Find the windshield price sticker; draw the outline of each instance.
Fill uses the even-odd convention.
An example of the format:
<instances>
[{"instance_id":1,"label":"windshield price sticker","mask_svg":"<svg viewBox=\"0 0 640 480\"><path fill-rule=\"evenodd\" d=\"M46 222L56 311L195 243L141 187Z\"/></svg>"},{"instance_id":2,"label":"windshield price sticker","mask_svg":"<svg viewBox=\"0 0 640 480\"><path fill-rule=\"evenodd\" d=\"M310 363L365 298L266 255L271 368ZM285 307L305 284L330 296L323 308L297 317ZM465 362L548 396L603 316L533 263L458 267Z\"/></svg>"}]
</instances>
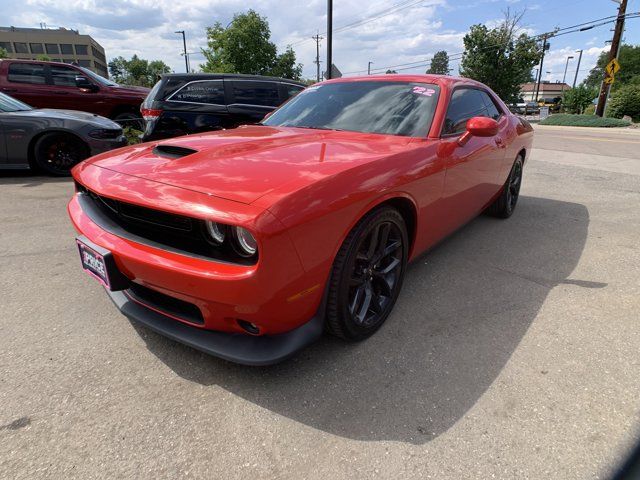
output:
<instances>
[{"instance_id":1,"label":"windshield price sticker","mask_svg":"<svg viewBox=\"0 0 640 480\"><path fill-rule=\"evenodd\" d=\"M418 94L430 97L436 93L437 92L433 89L419 86L414 86L411 93Z\"/></svg>"}]
</instances>

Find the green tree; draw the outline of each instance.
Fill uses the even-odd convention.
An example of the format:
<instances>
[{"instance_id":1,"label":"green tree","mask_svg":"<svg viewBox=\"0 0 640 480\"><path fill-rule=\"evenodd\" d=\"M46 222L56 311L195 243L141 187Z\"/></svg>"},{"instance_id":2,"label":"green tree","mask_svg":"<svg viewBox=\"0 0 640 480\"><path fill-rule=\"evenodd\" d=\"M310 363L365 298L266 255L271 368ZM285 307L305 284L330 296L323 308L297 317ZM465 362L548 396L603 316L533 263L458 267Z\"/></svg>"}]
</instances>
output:
<instances>
[{"instance_id":1,"label":"green tree","mask_svg":"<svg viewBox=\"0 0 640 480\"><path fill-rule=\"evenodd\" d=\"M7 58L9 58L8 51L5 49L1 47L0 48L0 59Z\"/></svg>"},{"instance_id":2,"label":"green tree","mask_svg":"<svg viewBox=\"0 0 640 480\"><path fill-rule=\"evenodd\" d=\"M563 104L566 113L578 114L582 114L588 106L592 104L593 99L597 97L598 93L596 89L589 88L583 85L580 85L575 88L569 89L564 93Z\"/></svg>"},{"instance_id":3,"label":"green tree","mask_svg":"<svg viewBox=\"0 0 640 480\"><path fill-rule=\"evenodd\" d=\"M44 54L41 54L36 57L36 59L39 61L51 61L51 59L48 55Z\"/></svg>"},{"instance_id":4,"label":"green tree","mask_svg":"<svg viewBox=\"0 0 640 480\"><path fill-rule=\"evenodd\" d=\"M486 26L480 24L471 26L470 31L464 38L465 52L461 62L460 75L480 81L489 86L507 103L518 101L521 85L529 79L533 67L538 63L541 53L541 46L538 40L524 33L519 33L519 23L523 14L512 15L507 11L503 22L495 28L490 29Z\"/></svg>"},{"instance_id":5,"label":"green tree","mask_svg":"<svg viewBox=\"0 0 640 480\"><path fill-rule=\"evenodd\" d=\"M620 70L615 76L615 82L611 90L615 90L625 85L632 84L640 84L640 45L633 46L625 44L621 46L618 60L621 66ZM596 65L590 72L588 76L583 82L587 87L599 89L604 78L604 70L608 62L609 51L605 51L600 54Z\"/></svg>"},{"instance_id":6,"label":"green tree","mask_svg":"<svg viewBox=\"0 0 640 480\"><path fill-rule=\"evenodd\" d=\"M449 56L445 50L436 52L431 60L430 66L426 73L430 74L449 75Z\"/></svg>"},{"instance_id":7,"label":"green tree","mask_svg":"<svg viewBox=\"0 0 640 480\"><path fill-rule=\"evenodd\" d=\"M133 55L132 59L128 60L121 56L112 59L108 64L110 74L113 79L118 83L130 85L151 87L156 83L161 75L167 73L171 72L170 67L160 60L149 61L145 59L141 59L137 55Z\"/></svg>"},{"instance_id":8,"label":"green tree","mask_svg":"<svg viewBox=\"0 0 640 480\"><path fill-rule=\"evenodd\" d=\"M614 91L609 102L607 115L616 118L621 118L626 115L632 117L634 121L640 120L640 85L634 84L630 84L621 87Z\"/></svg>"},{"instance_id":9,"label":"green tree","mask_svg":"<svg viewBox=\"0 0 640 480\"><path fill-rule=\"evenodd\" d=\"M235 14L230 24L225 28L218 22L212 27L207 27L207 48L201 50L207 62L201 65L201 71L219 73L238 73L262 75L271 75L299 80L302 70L302 65L296 63L295 53L289 46L284 53L278 55L276 45L270 40L271 34L267 19L261 16L252 9L246 13Z\"/></svg>"}]
</instances>

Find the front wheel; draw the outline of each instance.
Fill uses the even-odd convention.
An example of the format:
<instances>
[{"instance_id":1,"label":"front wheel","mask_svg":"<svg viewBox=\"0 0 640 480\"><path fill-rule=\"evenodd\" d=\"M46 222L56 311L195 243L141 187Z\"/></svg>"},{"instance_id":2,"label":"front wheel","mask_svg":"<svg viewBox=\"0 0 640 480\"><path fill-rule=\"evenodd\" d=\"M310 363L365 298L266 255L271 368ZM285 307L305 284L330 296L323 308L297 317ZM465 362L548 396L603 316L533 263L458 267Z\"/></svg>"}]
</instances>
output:
<instances>
[{"instance_id":1,"label":"front wheel","mask_svg":"<svg viewBox=\"0 0 640 480\"><path fill-rule=\"evenodd\" d=\"M509 218L513 213L516 207L519 196L520 189L522 181L523 169L523 158L519 156L514 163L508 178L499 197L487 209L487 214L500 218Z\"/></svg>"},{"instance_id":2,"label":"front wheel","mask_svg":"<svg viewBox=\"0 0 640 480\"><path fill-rule=\"evenodd\" d=\"M397 210L390 207L382 207L371 212L362 218L346 238L335 260L330 280L327 308L327 331L346 340L357 341L367 338L380 328L390 314L400 292L406 268L408 252L408 238L405 222Z\"/></svg>"},{"instance_id":3,"label":"front wheel","mask_svg":"<svg viewBox=\"0 0 640 480\"><path fill-rule=\"evenodd\" d=\"M66 176L70 174L71 168L89 156L90 152L87 144L78 138L72 135L64 133L48 133L39 138L34 146L34 163L36 168L48 174L56 176Z\"/></svg>"}]
</instances>

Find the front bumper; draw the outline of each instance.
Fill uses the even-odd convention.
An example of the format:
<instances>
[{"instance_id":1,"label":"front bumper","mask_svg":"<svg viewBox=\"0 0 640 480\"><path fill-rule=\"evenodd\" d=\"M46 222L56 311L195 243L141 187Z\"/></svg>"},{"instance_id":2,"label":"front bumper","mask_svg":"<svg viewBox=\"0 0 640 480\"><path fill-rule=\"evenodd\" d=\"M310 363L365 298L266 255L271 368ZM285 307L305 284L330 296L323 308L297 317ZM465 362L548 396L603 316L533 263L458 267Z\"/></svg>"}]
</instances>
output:
<instances>
[{"instance_id":1,"label":"front bumper","mask_svg":"<svg viewBox=\"0 0 640 480\"><path fill-rule=\"evenodd\" d=\"M275 335L255 336L205 330L182 323L133 301L122 291L106 291L121 313L130 319L142 324L155 332L208 354L236 363L253 366L263 366L278 363L288 358L301 349L317 340L322 335L324 320L324 301L316 314L311 320L297 328L286 333Z\"/></svg>"},{"instance_id":2,"label":"front bumper","mask_svg":"<svg viewBox=\"0 0 640 480\"><path fill-rule=\"evenodd\" d=\"M128 142L125 136L122 135L115 139L95 139L87 136L87 141L89 145L92 156L112 150L123 147L127 146Z\"/></svg>"}]
</instances>

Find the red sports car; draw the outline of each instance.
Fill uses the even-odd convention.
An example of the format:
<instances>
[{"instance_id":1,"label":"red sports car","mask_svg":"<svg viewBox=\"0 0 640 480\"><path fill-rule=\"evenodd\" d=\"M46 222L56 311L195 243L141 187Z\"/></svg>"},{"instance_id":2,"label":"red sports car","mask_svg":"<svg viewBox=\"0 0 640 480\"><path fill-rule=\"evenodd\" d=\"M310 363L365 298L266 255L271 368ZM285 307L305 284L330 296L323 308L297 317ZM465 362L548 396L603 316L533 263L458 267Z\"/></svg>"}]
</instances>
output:
<instances>
[{"instance_id":1,"label":"red sports car","mask_svg":"<svg viewBox=\"0 0 640 480\"><path fill-rule=\"evenodd\" d=\"M123 314L164 335L208 353L243 364L264 365L283 360L327 331L352 342L368 338L386 321L399 295L407 263L483 211L507 219L516 208L524 165L531 149L533 130L526 121L511 114L505 104L486 86L468 79L430 75L387 75L331 80L307 88L258 125L138 145L95 156L72 170L77 189L68 207L84 269L100 281Z\"/></svg>"}]
</instances>

